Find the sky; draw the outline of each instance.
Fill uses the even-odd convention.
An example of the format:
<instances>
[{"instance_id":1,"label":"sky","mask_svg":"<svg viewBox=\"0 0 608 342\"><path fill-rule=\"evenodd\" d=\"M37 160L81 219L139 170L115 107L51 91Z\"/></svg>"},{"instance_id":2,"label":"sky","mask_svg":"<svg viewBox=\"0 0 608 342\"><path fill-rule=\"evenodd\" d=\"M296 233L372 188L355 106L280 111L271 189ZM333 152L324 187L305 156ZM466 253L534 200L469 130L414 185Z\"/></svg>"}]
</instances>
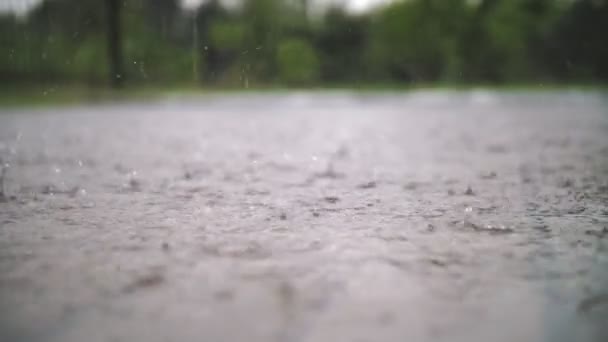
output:
<instances>
[{"instance_id":1,"label":"sky","mask_svg":"<svg viewBox=\"0 0 608 342\"><path fill-rule=\"evenodd\" d=\"M12 12L18 15L23 15L42 1L40 0L0 0L0 13L8 13Z\"/></svg>"},{"instance_id":2,"label":"sky","mask_svg":"<svg viewBox=\"0 0 608 342\"><path fill-rule=\"evenodd\" d=\"M348 11L357 12L362 12L379 5L389 2L390 0L309 0L313 6L317 6L318 8L322 8L332 4L343 4ZM0 13L14 13L18 15L23 15L44 0L0 0ZM195 7L207 0L181 0L184 7ZM222 0L225 2L230 3L234 3L240 0Z\"/></svg>"},{"instance_id":3,"label":"sky","mask_svg":"<svg viewBox=\"0 0 608 342\"><path fill-rule=\"evenodd\" d=\"M309 0L312 5L318 8L322 8L332 4L340 4L350 11L355 12L363 12L373 7L387 3L392 0ZM185 8L194 8L208 0L181 0L182 4ZM226 3L229 5L233 4L238 2L240 0L219 0Z\"/></svg>"}]
</instances>

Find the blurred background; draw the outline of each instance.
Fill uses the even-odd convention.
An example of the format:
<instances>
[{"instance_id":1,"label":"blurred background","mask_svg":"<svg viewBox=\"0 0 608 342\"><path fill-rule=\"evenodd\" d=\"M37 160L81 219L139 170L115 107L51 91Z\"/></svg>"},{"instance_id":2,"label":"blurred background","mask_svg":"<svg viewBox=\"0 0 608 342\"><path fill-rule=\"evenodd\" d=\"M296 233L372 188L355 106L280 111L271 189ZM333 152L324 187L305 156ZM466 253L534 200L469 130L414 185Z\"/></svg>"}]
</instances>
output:
<instances>
[{"instance_id":1,"label":"blurred background","mask_svg":"<svg viewBox=\"0 0 608 342\"><path fill-rule=\"evenodd\" d=\"M2 88L77 85L87 85L93 88L129 86L231 88L328 87L398 87L416 85L526 84L530 85L567 84L598 84L608 81L608 46L605 42L608 29L608 0L230 0L0 0L0 77Z\"/></svg>"}]
</instances>

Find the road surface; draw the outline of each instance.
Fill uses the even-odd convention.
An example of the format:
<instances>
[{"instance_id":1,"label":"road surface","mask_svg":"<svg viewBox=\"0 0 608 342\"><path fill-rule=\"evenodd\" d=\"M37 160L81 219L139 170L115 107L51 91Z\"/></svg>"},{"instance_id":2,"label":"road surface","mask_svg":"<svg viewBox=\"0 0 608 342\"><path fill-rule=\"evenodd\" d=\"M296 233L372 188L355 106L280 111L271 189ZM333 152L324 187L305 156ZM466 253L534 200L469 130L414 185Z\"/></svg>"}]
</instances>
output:
<instances>
[{"instance_id":1,"label":"road surface","mask_svg":"<svg viewBox=\"0 0 608 342\"><path fill-rule=\"evenodd\" d=\"M605 94L570 91L529 93L476 91L465 92L431 91L404 93L295 92L171 97L153 101L50 108L0 110L0 156L5 163L0 207L0 341L233 341L326 342L350 341L608 341L608 99Z\"/></svg>"}]
</instances>

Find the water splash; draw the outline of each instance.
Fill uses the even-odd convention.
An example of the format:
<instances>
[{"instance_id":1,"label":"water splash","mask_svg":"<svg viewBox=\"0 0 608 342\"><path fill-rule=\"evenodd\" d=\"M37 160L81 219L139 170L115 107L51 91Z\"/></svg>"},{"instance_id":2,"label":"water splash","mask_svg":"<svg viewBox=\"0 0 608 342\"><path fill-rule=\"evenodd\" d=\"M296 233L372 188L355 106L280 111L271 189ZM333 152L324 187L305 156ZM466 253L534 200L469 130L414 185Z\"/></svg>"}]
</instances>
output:
<instances>
[{"instance_id":1,"label":"water splash","mask_svg":"<svg viewBox=\"0 0 608 342\"><path fill-rule=\"evenodd\" d=\"M7 200L6 190L5 185L5 181L8 171L8 169L10 165L8 163L4 163L0 158L0 202L6 202Z\"/></svg>"}]
</instances>

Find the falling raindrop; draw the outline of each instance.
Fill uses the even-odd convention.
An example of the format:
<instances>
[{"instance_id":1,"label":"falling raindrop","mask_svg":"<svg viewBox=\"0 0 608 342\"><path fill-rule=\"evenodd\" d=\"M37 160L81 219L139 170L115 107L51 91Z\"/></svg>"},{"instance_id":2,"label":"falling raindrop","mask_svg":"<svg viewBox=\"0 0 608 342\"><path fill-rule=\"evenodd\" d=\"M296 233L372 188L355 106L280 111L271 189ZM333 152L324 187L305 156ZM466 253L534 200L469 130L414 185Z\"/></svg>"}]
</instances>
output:
<instances>
[{"instance_id":1,"label":"falling raindrop","mask_svg":"<svg viewBox=\"0 0 608 342\"><path fill-rule=\"evenodd\" d=\"M6 201L6 196L5 181L8 170L8 168L11 166L7 163L3 163L0 159L0 202L5 201Z\"/></svg>"}]
</instances>

